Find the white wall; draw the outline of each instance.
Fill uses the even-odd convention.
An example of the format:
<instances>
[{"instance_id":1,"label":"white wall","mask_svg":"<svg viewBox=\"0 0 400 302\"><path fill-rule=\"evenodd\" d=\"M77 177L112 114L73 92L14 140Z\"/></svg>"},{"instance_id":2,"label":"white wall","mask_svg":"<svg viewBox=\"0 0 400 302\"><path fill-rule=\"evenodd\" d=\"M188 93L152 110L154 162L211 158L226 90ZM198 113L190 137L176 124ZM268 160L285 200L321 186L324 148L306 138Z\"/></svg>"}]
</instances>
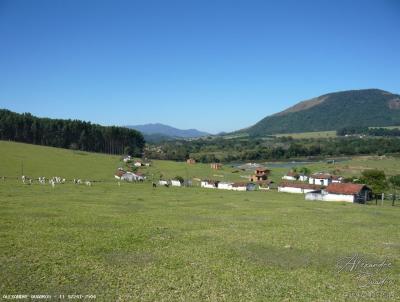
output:
<instances>
[{"instance_id":1,"label":"white wall","mask_svg":"<svg viewBox=\"0 0 400 302\"><path fill-rule=\"evenodd\" d=\"M308 193L305 195L305 199L308 200L312 200L331 201L340 201L353 203L354 201L354 197L353 195L337 194L330 194L312 193Z\"/></svg>"},{"instance_id":2,"label":"white wall","mask_svg":"<svg viewBox=\"0 0 400 302\"><path fill-rule=\"evenodd\" d=\"M292 176L285 175L281 178L283 179L288 180L296 180L296 178Z\"/></svg>"},{"instance_id":3,"label":"white wall","mask_svg":"<svg viewBox=\"0 0 400 302\"><path fill-rule=\"evenodd\" d=\"M232 183L220 183L222 182L218 183L218 189L232 190Z\"/></svg>"},{"instance_id":4,"label":"white wall","mask_svg":"<svg viewBox=\"0 0 400 302\"><path fill-rule=\"evenodd\" d=\"M324 179L314 178L310 177L309 180L309 184L311 184L327 186L331 183L331 179Z\"/></svg>"},{"instance_id":5,"label":"white wall","mask_svg":"<svg viewBox=\"0 0 400 302\"><path fill-rule=\"evenodd\" d=\"M295 193L301 193L299 194L315 191L315 189L306 189L291 187L278 187L278 192Z\"/></svg>"}]
</instances>

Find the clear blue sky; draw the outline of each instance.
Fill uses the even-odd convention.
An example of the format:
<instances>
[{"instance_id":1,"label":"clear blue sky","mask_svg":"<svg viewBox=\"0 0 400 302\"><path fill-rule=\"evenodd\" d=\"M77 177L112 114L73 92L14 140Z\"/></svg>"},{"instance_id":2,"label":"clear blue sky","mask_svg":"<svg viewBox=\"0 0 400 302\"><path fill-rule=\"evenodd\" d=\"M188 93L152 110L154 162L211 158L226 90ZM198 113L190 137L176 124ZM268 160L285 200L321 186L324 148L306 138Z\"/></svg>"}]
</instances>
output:
<instances>
[{"instance_id":1,"label":"clear blue sky","mask_svg":"<svg viewBox=\"0 0 400 302\"><path fill-rule=\"evenodd\" d=\"M281 110L299 101L333 91L366 88L379 88L396 93L400 93L400 0L318 1L251 1L160 0L156 1L84 1L0 0L0 107L20 112L28 112L40 116L83 119L106 125L120 125L159 122L182 128L195 128L211 132L236 130L253 124L265 116Z\"/></svg>"}]
</instances>

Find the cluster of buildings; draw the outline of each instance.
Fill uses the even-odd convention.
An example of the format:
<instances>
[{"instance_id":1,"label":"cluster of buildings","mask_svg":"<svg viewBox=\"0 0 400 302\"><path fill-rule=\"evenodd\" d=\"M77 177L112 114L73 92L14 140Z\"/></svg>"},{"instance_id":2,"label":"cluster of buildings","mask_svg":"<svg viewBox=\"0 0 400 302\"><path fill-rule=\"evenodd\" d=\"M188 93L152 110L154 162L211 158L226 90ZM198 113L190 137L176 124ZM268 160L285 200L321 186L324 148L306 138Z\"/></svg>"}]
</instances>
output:
<instances>
[{"instance_id":1,"label":"cluster of buildings","mask_svg":"<svg viewBox=\"0 0 400 302\"><path fill-rule=\"evenodd\" d=\"M135 167L139 167L144 166L148 167L152 164L148 161L144 161L144 162L140 160L135 160L133 164ZM133 160L134 159L130 156L127 156L122 160L126 163L131 163Z\"/></svg>"},{"instance_id":2,"label":"cluster of buildings","mask_svg":"<svg viewBox=\"0 0 400 302\"><path fill-rule=\"evenodd\" d=\"M336 201L340 201L356 203L364 203L372 198L372 190L367 186L362 184L344 183L343 177L324 172L320 172L309 175L302 174L295 171L291 171L282 177L282 182L277 186L278 192L304 194L306 200ZM258 165L251 166L254 172L249 176L247 181L241 182L232 182L204 179L200 181L200 187L205 188L239 191L269 190L272 182L268 177L271 171ZM145 180L145 176L138 172L129 172L125 171L120 167L115 174L115 178L131 182ZM185 186L191 186L191 181L186 181L182 183L182 180L173 179L169 180L159 180L157 185L178 187ZM137 167L146 166L150 166L150 162L143 162L137 159L133 165ZM218 170L222 168L222 164L218 163L210 163L210 169ZM192 165L196 163L195 159L189 158L186 163ZM134 160L131 157L126 157L123 162L130 162Z\"/></svg>"},{"instance_id":3,"label":"cluster of buildings","mask_svg":"<svg viewBox=\"0 0 400 302\"><path fill-rule=\"evenodd\" d=\"M273 183L268 177L270 170L260 167L255 170L254 174L249 177L249 181L245 182L227 182L212 180L202 180L200 184L201 188L207 188L227 190L240 191L270 190L270 184ZM212 165L211 167L215 169Z\"/></svg>"},{"instance_id":4,"label":"cluster of buildings","mask_svg":"<svg viewBox=\"0 0 400 302\"><path fill-rule=\"evenodd\" d=\"M279 192L294 193L298 193L305 194L305 200L338 201L364 203L372 198L372 190L367 186L362 184L346 183L343 182L343 177L322 172L316 173L309 176L300 175L292 171L281 178L285 181L279 184L278 189Z\"/></svg>"}]
</instances>

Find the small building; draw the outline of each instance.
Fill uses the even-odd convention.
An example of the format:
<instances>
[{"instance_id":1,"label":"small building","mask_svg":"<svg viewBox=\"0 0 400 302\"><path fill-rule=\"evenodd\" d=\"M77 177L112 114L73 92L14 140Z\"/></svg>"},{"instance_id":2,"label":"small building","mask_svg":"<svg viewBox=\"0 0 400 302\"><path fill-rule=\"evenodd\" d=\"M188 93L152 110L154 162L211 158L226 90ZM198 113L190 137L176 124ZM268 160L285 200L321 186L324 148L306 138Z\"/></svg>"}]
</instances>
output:
<instances>
[{"instance_id":1,"label":"small building","mask_svg":"<svg viewBox=\"0 0 400 302\"><path fill-rule=\"evenodd\" d=\"M320 172L321 173L316 173L311 175L309 178L309 184L317 185L328 186L331 182L332 184L332 175L328 173L324 173Z\"/></svg>"},{"instance_id":2,"label":"small building","mask_svg":"<svg viewBox=\"0 0 400 302\"><path fill-rule=\"evenodd\" d=\"M231 190L233 189L232 184L233 186L233 183L227 182L219 182L218 185L218 189Z\"/></svg>"},{"instance_id":3,"label":"small building","mask_svg":"<svg viewBox=\"0 0 400 302\"><path fill-rule=\"evenodd\" d=\"M260 168L256 168L254 175L250 176L250 181L253 182L266 180L269 174L270 174L270 170L269 170L265 168L259 167Z\"/></svg>"},{"instance_id":4,"label":"small building","mask_svg":"<svg viewBox=\"0 0 400 302\"><path fill-rule=\"evenodd\" d=\"M210 166L212 169L218 170L222 168L222 164L218 163L211 163Z\"/></svg>"},{"instance_id":5,"label":"small building","mask_svg":"<svg viewBox=\"0 0 400 302\"><path fill-rule=\"evenodd\" d=\"M200 184L201 187L204 188L218 188L219 181L207 180L202 180Z\"/></svg>"},{"instance_id":6,"label":"small building","mask_svg":"<svg viewBox=\"0 0 400 302\"><path fill-rule=\"evenodd\" d=\"M363 184L343 183L331 183L326 189L315 192L311 192L306 194L305 199L308 200L334 201L340 201L354 203L364 203L372 198L372 190L367 186Z\"/></svg>"},{"instance_id":7,"label":"small building","mask_svg":"<svg viewBox=\"0 0 400 302\"><path fill-rule=\"evenodd\" d=\"M299 174L295 172L291 171L290 170L287 174L282 177L282 179L286 180L295 181L299 179Z\"/></svg>"},{"instance_id":8,"label":"small building","mask_svg":"<svg viewBox=\"0 0 400 302\"><path fill-rule=\"evenodd\" d=\"M298 183L292 182L294 183L288 182L283 182L278 185L278 192L295 193L303 194L306 193L320 190L322 187L319 185L310 184L304 183Z\"/></svg>"},{"instance_id":9,"label":"small building","mask_svg":"<svg viewBox=\"0 0 400 302\"><path fill-rule=\"evenodd\" d=\"M190 159L187 159L186 163L189 164L195 164L196 163L195 159L192 158L188 158Z\"/></svg>"}]
</instances>

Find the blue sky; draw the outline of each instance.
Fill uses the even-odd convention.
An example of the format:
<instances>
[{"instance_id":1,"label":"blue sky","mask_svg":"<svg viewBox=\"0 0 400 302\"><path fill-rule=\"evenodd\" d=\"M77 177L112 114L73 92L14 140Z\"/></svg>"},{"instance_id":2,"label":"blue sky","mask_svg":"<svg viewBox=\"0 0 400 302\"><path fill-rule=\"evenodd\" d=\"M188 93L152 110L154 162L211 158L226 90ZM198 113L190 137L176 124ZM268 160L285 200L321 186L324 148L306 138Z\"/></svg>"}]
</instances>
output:
<instances>
[{"instance_id":1,"label":"blue sky","mask_svg":"<svg viewBox=\"0 0 400 302\"><path fill-rule=\"evenodd\" d=\"M250 126L265 116L279 111L299 101L333 91L368 88L379 88L396 93L400 93L400 0L353 1L252 1L161 0L157 1L83 1L0 0L0 107L20 112L29 112L39 116L82 119L106 125L120 125L159 122L182 128L195 128L211 132L228 131Z\"/></svg>"}]
</instances>

